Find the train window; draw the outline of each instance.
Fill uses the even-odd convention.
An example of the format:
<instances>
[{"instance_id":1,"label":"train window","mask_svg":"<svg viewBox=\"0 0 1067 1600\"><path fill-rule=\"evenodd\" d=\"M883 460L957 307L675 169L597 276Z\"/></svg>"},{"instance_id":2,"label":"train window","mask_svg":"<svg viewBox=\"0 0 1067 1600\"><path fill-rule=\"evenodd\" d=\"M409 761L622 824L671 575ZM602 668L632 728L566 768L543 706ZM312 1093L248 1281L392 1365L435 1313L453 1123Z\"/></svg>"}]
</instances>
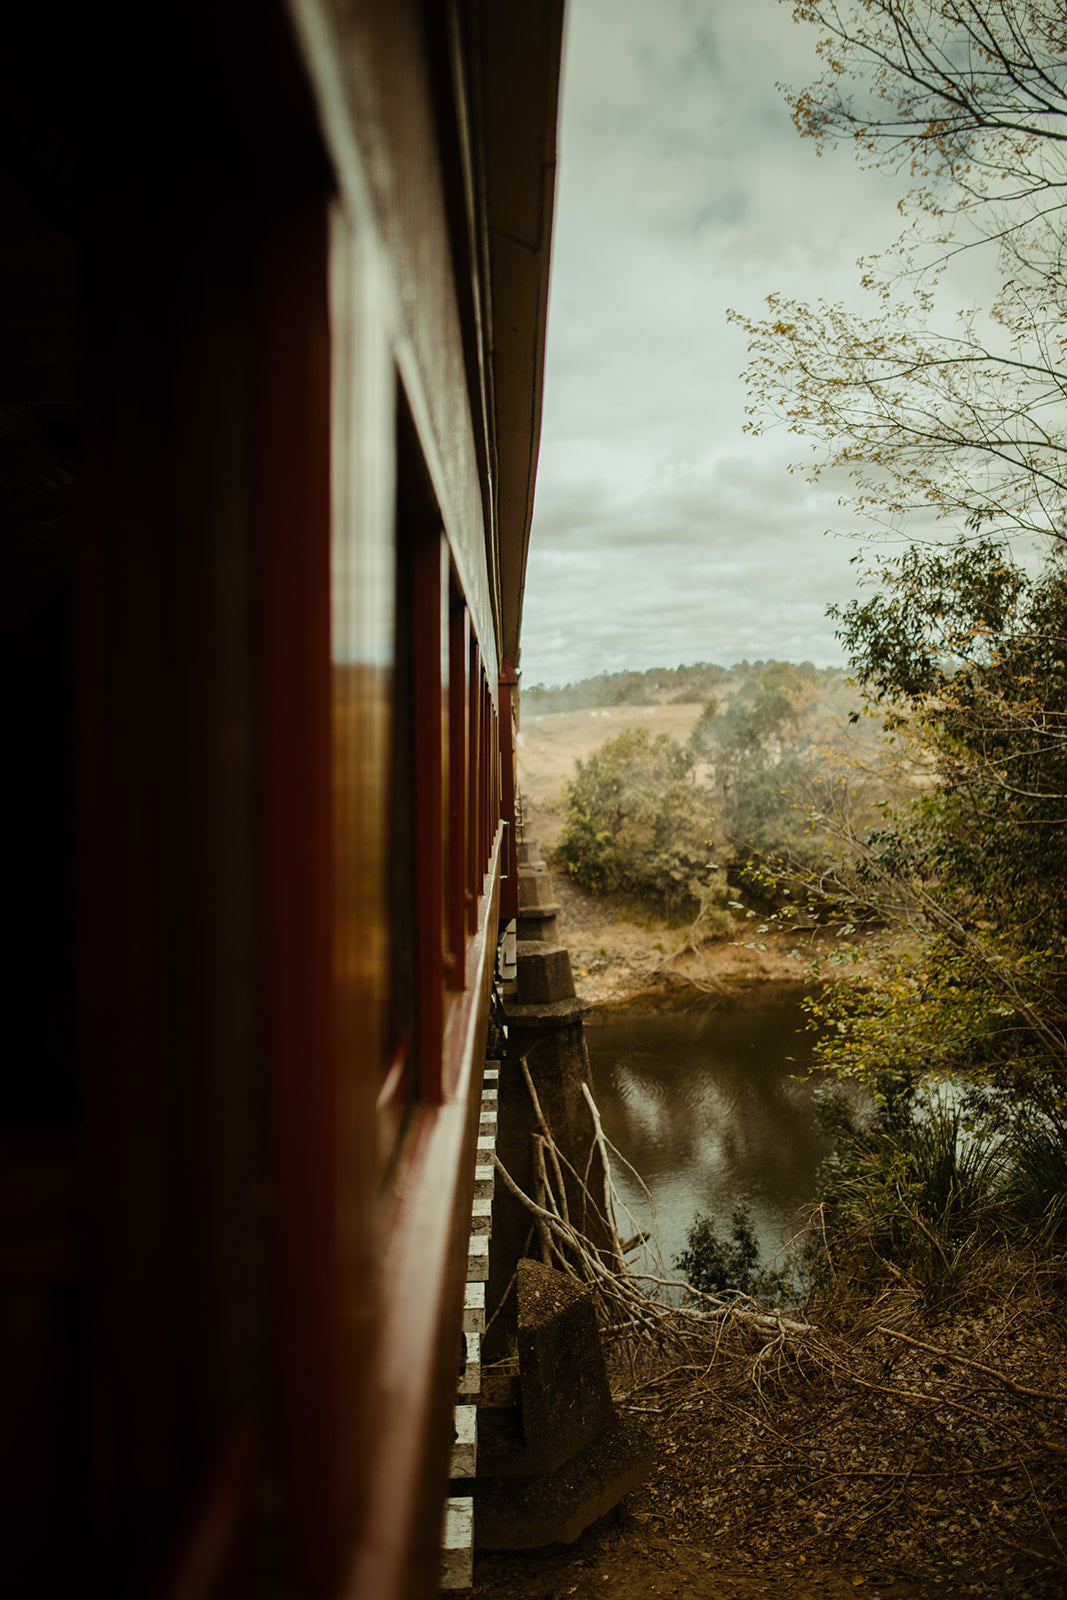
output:
<instances>
[{"instance_id":1,"label":"train window","mask_svg":"<svg viewBox=\"0 0 1067 1600\"><path fill-rule=\"evenodd\" d=\"M395 901L394 955L411 963L404 996L413 1044L414 1087L420 1099L431 1102L441 1099L446 965L449 939L446 884L449 799L448 772L449 656L449 573L447 545L414 424L400 395L397 437L397 549L395 745L396 759L392 851L399 901ZM407 945L406 957L397 948L402 939Z\"/></svg>"},{"instance_id":2,"label":"train window","mask_svg":"<svg viewBox=\"0 0 1067 1600\"><path fill-rule=\"evenodd\" d=\"M388 1036L379 1101L379 1139L383 1160L395 1150L407 1108L415 1097L415 882L414 759L412 733L412 606L409 562L397 558L387 850L388 890Z\"/></svg>"},{"instance_id":3,"label":"train window","mask_svg":"<svg viewBox=\"0 0 1067 1600\"><path fill-rule=\"evenodd\" d=\"M469 885L468 860L469 839L468 828L470 749L468 674L470 618L461 592L454 578L450 582L448 629L449 670L448 690L449 798L446 909L448 921L448 978L451 989L461 990L466 984L467 901Z\"/></svg>"},{"instance_id":4,"label":"train window","mask_svg":"<svg viewBox=\"0 0 1067 1600\"><path fill-rule=\"evenodd\" d=\"M470 632L468 644L467 683L467 740L470 757L468 768L468 787L466 817L466 877L464 891L467 914L467 929L472 934L477 930L479 896L483 871L480 849L481 776L483 769L481 735L481 662L476 640Z\"/></svg>"}]
</instances>

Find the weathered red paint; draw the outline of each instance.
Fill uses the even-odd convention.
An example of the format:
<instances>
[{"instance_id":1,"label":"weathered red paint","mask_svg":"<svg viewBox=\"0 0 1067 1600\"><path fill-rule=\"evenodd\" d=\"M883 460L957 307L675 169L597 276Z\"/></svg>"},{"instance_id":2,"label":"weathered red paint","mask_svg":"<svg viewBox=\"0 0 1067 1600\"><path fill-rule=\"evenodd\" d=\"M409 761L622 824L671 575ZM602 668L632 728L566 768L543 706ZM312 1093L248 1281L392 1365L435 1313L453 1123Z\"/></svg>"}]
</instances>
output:
<instances>
[{"instance_id":1,"label":"weathered red paint","mask_svg":"<svg viewBox=\"0 0 1067 1600\"><path fill-rule=\"evenodd\" d=\"M461 990L466 984L465 958L468 927L467 898L469 881L468 860L468 812L471 778L471 753L467 675L469 656L469 614L458 588L451 588L449 599L449 683L448 687L449 781L448 866L447 901L449 938L448 963L449 986Z\"/></svg>"},{"instance_id":2,"label":"weathered red paint","mask_svg":"<svg viewBox=\"0 0 1067 1600\"><path fill-rule=\"evenodd\" d=\"M335 1220L339 1201L334 1132L338 1085L334 992L334 881L330 629L330 379L325 205L287 220L271 237L263 264L260 304L262 362L260 411L264 820L264 960L267 1052L272 1089L277 1417L284 1559L290 1583L313 1593L330 1593L340 1580L344 1547L336 1418L340 1409Z\"/></svg>"},{"instance_id":3,"label":"weathered red paint","mask_svg":"<svg viewBox=\"0 0 1067 1600\"><path fill-rule=\"evenodd\" d=\"M444 1020L444 853L443 822L445 801L443 775L444 747L442 724L442 541L439 533L421 533L411 541L412 646L414 814L414 851L417 865L415 915L416 1056L419 1099L436 1103L443 1092L441 1056Z\"/></svg>"}]
</instances>

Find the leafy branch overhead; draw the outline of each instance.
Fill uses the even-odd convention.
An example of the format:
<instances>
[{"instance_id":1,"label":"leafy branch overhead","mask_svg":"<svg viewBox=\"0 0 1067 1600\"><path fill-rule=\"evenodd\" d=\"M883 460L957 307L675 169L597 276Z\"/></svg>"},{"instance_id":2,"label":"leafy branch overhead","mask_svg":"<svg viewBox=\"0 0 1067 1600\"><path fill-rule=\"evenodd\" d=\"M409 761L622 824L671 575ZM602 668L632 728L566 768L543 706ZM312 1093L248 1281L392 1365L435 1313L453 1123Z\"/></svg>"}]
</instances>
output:
<instances>
[{"instance_id":1,"label":"leafy branch overhead","mask_svg":"<svg viewBox=\"0 0 1067 1600\"><path fill-rule=\"evenodd\" d=\"M1057 192L1056 170L1045 172L1039 152L1067 141L1067 91L1063 64L1067 49L1067 16L1056 0L864 0L842 5L822 0L794 0L794 19L819 28L823 76L815 85L790 94L795 124L804 138L854 141L863 157L877 165L889 164L955 193L957 205L973 206L1012 182L1011 198ZM921 189L918 199L938 215L945 209Z\"/></svg>"},{"instance_id":2,"label":"leafy branch overhead","mask_svg":"<svg viewBox=\"0 0 1067 1600\"><path fill-rule=\"evenodd\" d=\"M850 5L798 3L793 15L820 30L824 74L812 88L789 92L799 132L822 143L851 142L864 161L905 174L912 187L900 205L910 222L887 258L860 263L862 283L874 298L869 316L823 301L811 306L772 293L763 319L730 313L751 340L749 430L760 434L773 420L812 441L807 468L814 477L831 468L852 480L857 533L900 528L916 514L963 529L1000 536L1035 535L1061 546L1067 535L1067 384L1064 343L1067 284L1063 269L1063 222L1067 193L1067 28L1063 6L1050 0L856 0ZM971 250L992 253L997 287L989 302L960 312L945 306L939 280L952 257Z\"/></svg>"}]
</instances>

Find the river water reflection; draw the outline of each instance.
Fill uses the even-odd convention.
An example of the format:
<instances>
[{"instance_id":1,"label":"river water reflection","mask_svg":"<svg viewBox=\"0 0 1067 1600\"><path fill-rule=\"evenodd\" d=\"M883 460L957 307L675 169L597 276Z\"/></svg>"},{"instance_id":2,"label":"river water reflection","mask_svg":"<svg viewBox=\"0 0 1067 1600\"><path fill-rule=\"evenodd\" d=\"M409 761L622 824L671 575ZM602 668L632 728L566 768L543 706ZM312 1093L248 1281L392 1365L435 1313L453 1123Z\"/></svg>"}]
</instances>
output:
<instances>
[{"instance_id":1,"label":"river water reflection","mask_svg":"<svg viewBox=\"0 0 1067 1600\"><path fill-rule=\"evenodd\" d=\"M684 1247L689 1224L699 1209L727 1224L736 1201L747 1200L766 1260L794 1233L797 1210L814 1197L816 1170L831 1146L816 1130L812 1110L814 1082L802 1080L811 1066L812 1042L801 1005L804 989L799 984L769 983L740 1000L723 1000L703 1010L619 1018L590 1018L586 1030L594 1087L608 1138L641 1174L655 1201L665 1264ZM638 1201L636 1187L620 1172L615 1181L629 1204Z\"/></svg>"}]
</instances>

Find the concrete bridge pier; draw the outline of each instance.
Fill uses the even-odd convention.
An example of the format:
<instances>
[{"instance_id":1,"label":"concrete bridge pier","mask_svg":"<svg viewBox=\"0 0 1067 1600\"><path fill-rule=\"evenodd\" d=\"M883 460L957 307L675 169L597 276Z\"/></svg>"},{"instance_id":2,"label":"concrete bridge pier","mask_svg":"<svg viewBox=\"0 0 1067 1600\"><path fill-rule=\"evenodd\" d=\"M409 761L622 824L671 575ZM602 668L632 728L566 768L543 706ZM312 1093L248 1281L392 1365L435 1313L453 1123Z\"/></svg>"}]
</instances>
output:
<instances>
[{"instance_id":1,"label":"concrete bridge pier","mask_svg":"<svg viewBox=\"0 0 1067 1600\"><path fill-rule=\"evenodd\" d=\"M648 1469L647 1450L638 1430L615 1416L590 1291L553 1267L535 1260L542 1244L530 1213L499 1180L494 1188L483 1354L486 1370L478 1406L478 1462L474 1498L474 1543L480 1547L531 1548L574 1538L640 1480ZM591 1077L582 1021L590 1008L577 998L568 950L558 943L558 909L551 880L533 840L519 846L519 909L515 983L504 1000L508 1037L500 1068L496 1155L526 1196L538 1198L535 1136L541 1127L524 1069L528 1070L540 1111L560 1155L566 1215L592 1247L609 1251L613 1232L604 1221L605 1172L596 1141L595 1123L582 1090ZM547 1165L558 1195L556 1173Z\"/></svg>"},{"instance_id":2,"label":"concrete bridge pier","mask_svg":"<svg viewBox=\"0 0 1067 1600\"><path fill-rule=\"evenodd\" d=\"M520 908L516 987L505 1003L509 1040L500 1078L500 1110L497 1155L523 1192L535 1198L537 1184L533 1141L539 1125L520 1063L524 1057L544 1116L557 1147L575 1173L563 1168L569 1219L596 1247L608 1247L610 1235L597 1211L590 1208L577 1172L602 1210L605 1172L595 1145L594 1122L582 1090L591 1078L583 1025L589 1006L577 998L568 950L556 942L558 905L554 898L551 876L541 862L535 840L520 846ZM502 1302L521 1258L539 1252L539 1244L529 1212L499 1183L496 1190L487 1300L488 1316ZM513 1307L503 1307L485 1342L488 1361L498 1357L514 1337Z\"/></svg>"}]
</instances>

